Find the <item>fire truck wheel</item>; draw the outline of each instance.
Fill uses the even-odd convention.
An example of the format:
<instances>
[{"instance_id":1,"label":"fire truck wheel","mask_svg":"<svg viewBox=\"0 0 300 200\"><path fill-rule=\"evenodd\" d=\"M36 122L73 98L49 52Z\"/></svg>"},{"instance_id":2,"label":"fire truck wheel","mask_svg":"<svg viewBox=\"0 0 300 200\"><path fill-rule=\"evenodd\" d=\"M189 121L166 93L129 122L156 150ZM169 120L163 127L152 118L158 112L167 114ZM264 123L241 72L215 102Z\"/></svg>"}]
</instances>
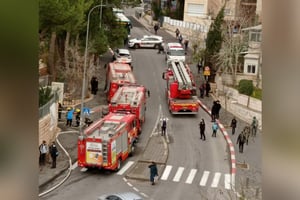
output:
<instances>
[{"instance_id":1,"label":"fire truck wheel","mask_svg":"<svg viewBox=\"0 0 300 200\"><path fill-rule=\"evenodd\" d=\"M121 168L122 160L120 159L118 159L118 164L116 170L117 171L119 171Z\"/></svg>"},{"instance_id":2,"label":"fire truck wheel","mask_svg":"<svg viewBox=\"0 0 300 200\"><path fill-rule=\"evenodd\" d=\"M134 143L132 146L131 144L129 156L133 156L135 149Z\"/></svg>"}]
</instances>

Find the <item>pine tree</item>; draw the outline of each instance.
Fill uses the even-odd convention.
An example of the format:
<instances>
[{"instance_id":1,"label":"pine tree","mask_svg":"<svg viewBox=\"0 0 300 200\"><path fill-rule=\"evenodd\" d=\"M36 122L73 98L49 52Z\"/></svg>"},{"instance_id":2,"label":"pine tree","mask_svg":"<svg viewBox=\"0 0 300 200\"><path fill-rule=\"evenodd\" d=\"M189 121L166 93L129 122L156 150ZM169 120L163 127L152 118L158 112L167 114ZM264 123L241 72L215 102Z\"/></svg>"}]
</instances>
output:
<instances>
[{"instance_id":1,"label":"pine tree","mask_svg":"<svg viewBox=\"0 0 300 200\"><path fill-rule=\"evenodd\" d=\"M211 66L214 70L214 56L220 51L222 44L223 39L222 34L222 26L224 22L224 7L226 6L223 6L219 12L216 18L212 24L210 26L209 32L208 32L206 41L205 60L205 64Z\"/></svg>"}]
</instances>

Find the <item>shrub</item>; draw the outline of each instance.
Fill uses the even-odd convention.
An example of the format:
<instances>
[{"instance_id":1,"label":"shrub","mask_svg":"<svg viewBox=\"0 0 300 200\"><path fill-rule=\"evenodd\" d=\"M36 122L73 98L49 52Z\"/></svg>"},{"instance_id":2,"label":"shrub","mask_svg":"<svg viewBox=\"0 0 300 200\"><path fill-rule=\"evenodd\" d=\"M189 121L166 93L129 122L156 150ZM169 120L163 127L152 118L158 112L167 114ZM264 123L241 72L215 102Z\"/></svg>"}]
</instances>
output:
<instances>
[{"instance_id":1,"label":"shrub","mask_svg":"<svg viewBox=\"0 0 300 200\"><path fill-rule=\"evenodd\" d=\"M254 89L253 82L252 80L241 79L243 80L240 80L238 87L238 89L239 93L244 94L248 96L251 96L253 92Z\"/></svg>"}]
</instances>

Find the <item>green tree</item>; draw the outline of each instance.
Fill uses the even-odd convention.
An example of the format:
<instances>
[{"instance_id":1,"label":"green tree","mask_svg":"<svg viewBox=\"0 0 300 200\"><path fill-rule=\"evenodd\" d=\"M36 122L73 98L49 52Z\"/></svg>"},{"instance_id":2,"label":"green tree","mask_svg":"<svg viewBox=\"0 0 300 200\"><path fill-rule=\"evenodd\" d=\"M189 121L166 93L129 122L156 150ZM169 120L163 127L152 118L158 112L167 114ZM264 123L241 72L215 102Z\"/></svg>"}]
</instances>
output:
<instances>
[{"instance_id":1,"label":"green tree","mask_svg":"<svg viewBox=\"0 0 300 200\"><path fill-rule=\"evenodd\" d=\"M215 61L214 56L220 51L222 44L223 39L222 34L222 26L224 22L224 7L226 6L223 6L217 15L216 19L214 21L210 26L209 31L207 34L206 44L205 55L205 64L211 66L216 72Z\"/></svg>"},{"instance_id":2,"label":"green tree","mask_svg":"<svg viewBox=\"0 0 300 200\"><path fill-rule=\"evenodd\" d=\"M44 105L52 99L54 95L52 92L52 88L50 87L40 87L39 90L39 107L43 106Z\"/></svg>"},{"instance_id":3,"label":"green tree","mask_svg":"<svg viewBox=\"0 0 300 200\"><path fill-rule=\"evenodd\" d=\"M251 96L253 92L254 89L253 82L252 80L243 79L239 81L238 89L239 93L244 94L248 96Z\"/></svg>"}]
</instances>

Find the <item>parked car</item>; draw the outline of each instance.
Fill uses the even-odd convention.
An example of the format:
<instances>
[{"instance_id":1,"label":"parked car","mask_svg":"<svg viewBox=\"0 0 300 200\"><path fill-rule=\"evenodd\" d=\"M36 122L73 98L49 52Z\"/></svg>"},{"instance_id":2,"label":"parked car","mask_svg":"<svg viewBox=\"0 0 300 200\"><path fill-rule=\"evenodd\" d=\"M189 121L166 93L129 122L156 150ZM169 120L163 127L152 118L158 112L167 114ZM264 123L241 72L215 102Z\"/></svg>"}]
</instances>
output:
<instances>
[{"instance_id":1,"label":"parked car","mask_svg":"<svg viewBox=\"0 0 300 200\"><path fill-rule=\"evenodd\" d=\"M128 46L131 48L153 48L157 49L159 48L159 44L163 43L163 38L161 36L153 35L147 36L149 35L144 35L141 39L137 38L130 39L128 43Z\"/></svg>"},{"instance_id":2,"label":"parked car","mask_svg":"<svg viewBox=\"0 0 300 200\"><path fill-rule=\"evenodd\" d=\"M118 48L120 49L116 49L114 52L112 60L113 58L113 61L121 62L122 63L126 63L130 65L131 65L132 61L132 58L130 53L128 49L124 49Z\"/></svg>"},{"instance_id":3,"label":"parked car","mask_svg":"<svg viewBox=\"0 0 300 200\"><path fill-rule=\"evenodd\" d=\"M99 196L97 200L144 200L140 196L132 192L123 192L125 193L121 193L107 194Z\"/></svg>"},{"instance_id":4,"label":"parked car","mask_svg":"<svg viewBox=\"0 0 300 200\"><path fill-rule=\"evenodd\" d=\"M165 59L167 62L172 61L181 61L185 62L185 58L186 52L183 47L180 43L176 43L172 42L173 43L167 43L166 48L166 55Z\"/></svg>"}]
</instances>

